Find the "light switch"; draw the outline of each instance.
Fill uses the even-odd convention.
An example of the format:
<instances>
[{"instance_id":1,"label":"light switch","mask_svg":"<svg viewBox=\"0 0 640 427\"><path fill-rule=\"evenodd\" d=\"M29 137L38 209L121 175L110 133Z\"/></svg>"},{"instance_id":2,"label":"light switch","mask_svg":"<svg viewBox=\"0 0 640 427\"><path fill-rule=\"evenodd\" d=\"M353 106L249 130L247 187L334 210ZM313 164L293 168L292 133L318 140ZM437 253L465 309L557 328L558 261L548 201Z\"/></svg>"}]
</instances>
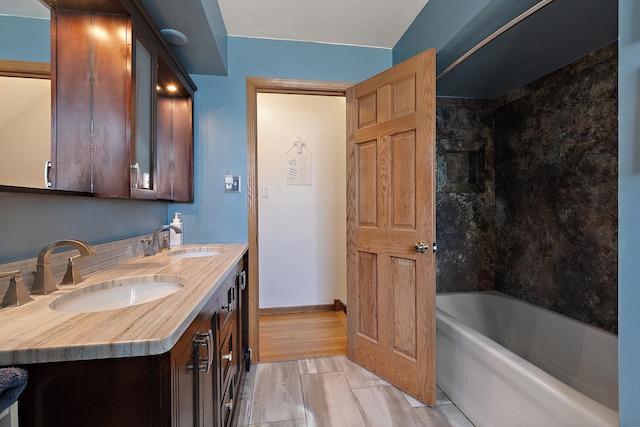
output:
<instances>
[{"instance_id":1,"label":"light switch","mask_svg":"<svg viewBox=\"0 0 640 427\"><path fill-rule=\"evenodd\" d=\"M237 193L241 192L241 177L237 175L232 175L228 168L225 172L224 180L225 184L225 192L232 192Z\"/></svg>"},{"instance_id":2,"label":"light switch","mask_svg":"<svg viewBox=\"0 0 640 427\"><path fill-rule=\"evenodd\" d=\"M225 192L231 193L229 192L237 193L241 192L241 177L236 175L226 175L225 178Z\"/></svg>"},{"instance_id":3,"label":"light switch","mask_svg":"<svg viewBox=\"0 0 640 427\"><path fill-rule=\"evenodd\" d=\"M232 176L232 179L231 192L240 192L241 190L241 183L240 176Z\"/></svg>"},{"instance_id":4,"label":"light switch","mask_svg":"<svg viewBox=\"0 0 640 427\"><path fill-rule=\"evenodd\" d=\"M268 198L269 196L269 187L263 186L262 189L262 197L264 198Z\"/></svg>"},{"instance_id":5,"label":"light switch","mask_svg":"<svg viewBox=\"0 0 640 427\"><path fill-rule=\"evenodd\" d=\"M228 168L225 172L224 180L225 184L225 192L227 192L231 191L233 182L233 178L229 169Z\"/></svg>"}]
</instances>

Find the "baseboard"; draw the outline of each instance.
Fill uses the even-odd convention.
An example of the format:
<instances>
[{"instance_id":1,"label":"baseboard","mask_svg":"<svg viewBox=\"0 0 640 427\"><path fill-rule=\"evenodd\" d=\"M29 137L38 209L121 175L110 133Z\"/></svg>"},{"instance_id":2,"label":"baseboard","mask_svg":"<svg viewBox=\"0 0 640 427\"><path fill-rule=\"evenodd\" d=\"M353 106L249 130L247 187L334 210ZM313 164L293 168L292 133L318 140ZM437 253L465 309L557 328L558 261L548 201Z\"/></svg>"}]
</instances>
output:
<instances>
[{"instance_id":1,"label":"baseboard","mask_svg":"<svg viewBox=\"0 0 640 427\"><path fill-rule=\"evenodd\" d=\"M347 312L347 306L341 299L335 299L333 304L310 305L304 306L273 307L269 308L259 308L259 315L283 314L287 314L311 312L332 311L342 311L346 316Z\"/></svg>"},{"instance_id":2,"label":"baseboard","mask_svg":"<svg viewBox=\"0 0 640 427\"><path fill-rule=\"evenodd\" d=\"M324 304L320 305L295 306L283 307L259 308L259 315L287 314L313 312L330 311L334 311L334 304Z\"/></svg>"}]
</instances>

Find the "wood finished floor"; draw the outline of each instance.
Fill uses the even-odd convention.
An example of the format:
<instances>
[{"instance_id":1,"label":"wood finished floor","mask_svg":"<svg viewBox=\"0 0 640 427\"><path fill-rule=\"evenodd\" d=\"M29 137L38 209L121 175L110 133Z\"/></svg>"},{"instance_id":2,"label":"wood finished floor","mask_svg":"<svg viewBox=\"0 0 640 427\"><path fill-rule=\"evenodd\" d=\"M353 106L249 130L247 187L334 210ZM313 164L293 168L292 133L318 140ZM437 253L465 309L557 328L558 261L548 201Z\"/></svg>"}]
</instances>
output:
<instances>
[{"instance_id":1,"label":"wood finished floor","mask_svg":"<svg viewBox=\"0 0 640 427\"><path fill-rule=\"evenodd\" d=\"M240 427L413 427L474 427L441 390L437 390L436 406L431 408L414 399L375 375L346 358L346 318L342 312L317 312L282 315L268 315L260 317L260 345L261 363L253 366L246 377L238 423ZM266 360L279 360L272 363Z\"/></svg>"},{"instance_id":2,"label":"wood finished floor","mask_svg":"<svg viewBox=\"0 0 640 427\"><path fill-rule=\"evenodd\" d=\"M323 311L319 312L261 315L259 322L260 356L260 362L291 360L342 354L346 354L346 318L342 311Z\"/></svg>"}]
</instances>

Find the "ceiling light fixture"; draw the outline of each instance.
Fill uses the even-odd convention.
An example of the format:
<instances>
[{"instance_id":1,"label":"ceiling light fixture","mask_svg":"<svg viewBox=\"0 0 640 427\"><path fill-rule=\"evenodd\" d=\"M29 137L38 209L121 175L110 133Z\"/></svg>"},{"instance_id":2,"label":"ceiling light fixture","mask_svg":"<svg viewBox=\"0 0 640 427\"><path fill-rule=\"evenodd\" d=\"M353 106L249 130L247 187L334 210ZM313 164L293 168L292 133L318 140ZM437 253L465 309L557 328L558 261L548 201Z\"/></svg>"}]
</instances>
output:
<instances>
[{"instance_id":1,"label":"ceiling light fixture","mask_svg":"<svg viewBox=\"0 0 640 427\"><path fill-rule=\"evenodd\" d=\"M183 46L188 43L188 39L186 35L181 32L174 29L166 28L168 29L162 29L161 32L168 43L175 46Z\"/></svg>"}]
</instances>

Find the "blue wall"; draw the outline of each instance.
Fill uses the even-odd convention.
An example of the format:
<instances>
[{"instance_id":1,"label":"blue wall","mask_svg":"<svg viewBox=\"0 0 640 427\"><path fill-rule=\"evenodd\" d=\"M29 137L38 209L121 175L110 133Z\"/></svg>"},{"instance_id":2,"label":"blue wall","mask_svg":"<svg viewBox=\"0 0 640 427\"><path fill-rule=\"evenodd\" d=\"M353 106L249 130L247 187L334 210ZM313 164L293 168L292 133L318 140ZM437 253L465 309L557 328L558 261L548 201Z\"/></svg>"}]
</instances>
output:
<instances>
[{"instance_id":1,"label":"blue wall","mask_svg":"<svg viewBox=\"0 0 640 427\"><path fill-rule=\"evenodd\" d=\"M80 239L92 244L102 243L152 232L166 220L167 203L144 201L97 199L87 197L52 195L38 195L0 192L0 234L2 241L0 248L0 263L37 256L39 250L49 242L60 239Z\"/></svg>"},{"instance_id":2,"label":"blue wall","mask_svg":"<svg viewBox=\"0 0 640 427\"><path fill-rule=\"evenodd\" d=\"M619 110L618 114L619 128L619 181L618 198L619 222L618 226L619 252L618 268L619 280L619 377L620 403L620 426L640 426L640 246L640 3L636 0L619 0Z\"/></svg>"},{"instance_id":3,"label":"blue wall","mask_svg":"<svg viewBox=\"0 0 640 427\"><path fill-rule=\"evenodd\" d=\"M246 181L247 173L246 98L246 77L290 78L295 79L357 82L367 78L391 66L391 50L311 43L228 37L228 77L220 77L196 75L192 76L198 87L195 97L194 131L195 135L194 159L195 171L195 204L169 205L169 219L174 211L182 212L186 243L247 241L247 202ZM226 169L242 177L242 193L224 193L223 178Z\"/></svg>"}]
</instances>

